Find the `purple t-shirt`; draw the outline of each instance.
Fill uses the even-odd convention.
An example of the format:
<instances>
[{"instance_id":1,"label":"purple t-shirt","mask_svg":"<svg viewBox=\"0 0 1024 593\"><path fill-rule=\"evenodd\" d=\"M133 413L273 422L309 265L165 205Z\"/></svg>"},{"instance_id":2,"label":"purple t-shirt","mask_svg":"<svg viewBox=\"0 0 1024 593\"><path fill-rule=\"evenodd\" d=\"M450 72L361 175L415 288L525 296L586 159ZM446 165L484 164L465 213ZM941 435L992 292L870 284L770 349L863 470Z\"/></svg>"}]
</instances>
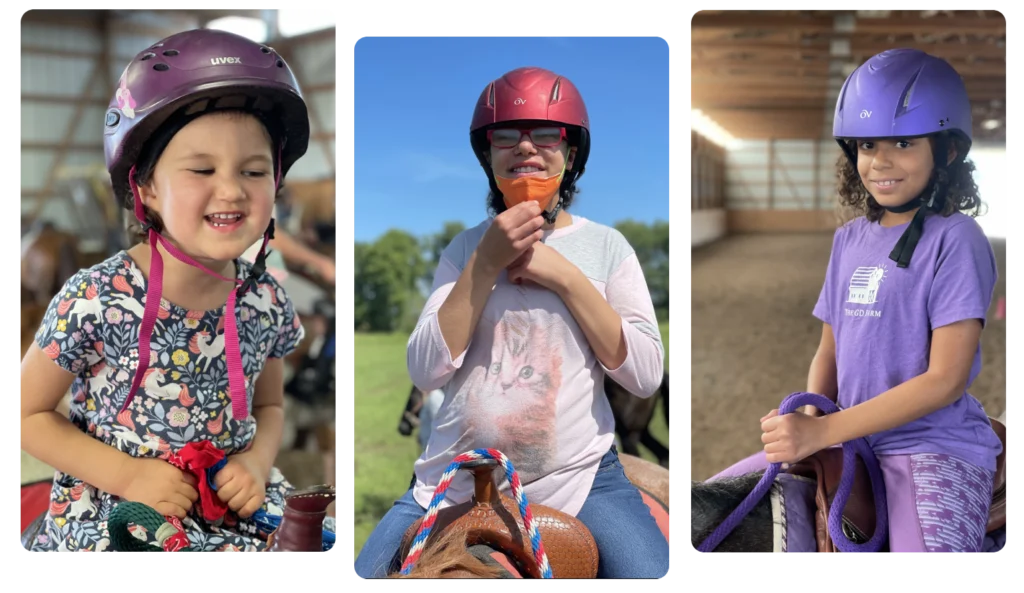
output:
<instances>
[{"instance_id":1,"label":"purple t-shirt","mask_svg":"<svg viewBox=\"0 0 1024 593\"><path fill-rule=\"evenodd\" d=\"M824 286L812 314L831 325L835 336L838 379L838 405L845 409L868 400L928 370L932 330L966 319L980 319L984 325L998 273L992 248L977 222L961 212L948 217L929 215L909 267L900 269L888 256L909 223L887 228L861 217L847 223L836 231ZM946 453L993 471L1001 445L980 402L966 391L956 402L900 427L869 436L868 440L878 454ZM982 367L979 344L967 383L969 388Z\"/></svg>"}]
</instances>

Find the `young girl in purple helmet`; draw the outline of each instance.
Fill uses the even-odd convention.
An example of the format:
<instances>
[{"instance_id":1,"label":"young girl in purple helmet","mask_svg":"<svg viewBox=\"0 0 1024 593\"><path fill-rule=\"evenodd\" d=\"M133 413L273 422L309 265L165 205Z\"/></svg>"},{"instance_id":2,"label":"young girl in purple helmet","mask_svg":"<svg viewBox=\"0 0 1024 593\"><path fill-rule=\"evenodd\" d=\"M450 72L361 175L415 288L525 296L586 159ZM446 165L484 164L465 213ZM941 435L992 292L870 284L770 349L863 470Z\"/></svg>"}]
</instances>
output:
<instances>
[{"instance_id":1,"label":"young girl in purple helmet","mask_svg":"<svg viewBox=\"0 0 1024 593\"><path fill-rule=\"evenodd\" d=\"M273 233L272 208L281 179L307 148L309 129L306 107L291 70L272 48L223 31L195 30L173 35L140 52L125 69L105 115L104 138L107 164L116 198L138 221L132 229L141 243L73 276L53 299L22 366L22 446L28 453L57 468L45 527L32 545L33 550L105 550L111 545L105 521L120 500L138 501L180 521L193 550L263 550L252 516L258 510L280 515L289 485L273 466L283 430L283 358L299 344L304 333L288 296L265 270L266 242ZM227 455L211 486L167 461L194 443L207 443ZM239 258L261 236L264 244L253 265ZM72 400L69 419L53 411L69 388ZM210 520L206 508L220 505L222 517Z\"/></svg>"},{"instance_id":2,"label":"young girl in purple helmet","mask_svg":"<svg viewBox=\"0 0 1024 593\"><path fill-rule=\"evenodd\" d=\"M837 401L842 411L822 417L814 408L779 417L774 409L762 419L764 451L715 476L743 474L775 462L793 463L821 449L866 436L883 469L888 505L890 551L980 551L984 539L997 457L1003 447L979 401L966 391L981 370L980 339L998 273L990 244L974 218L981 206L971 162L965 160L972 143L971 107L961 77L946 61L913 49L896 49L874 56L850 75L841 91L836 108L833 134L845 154L839 165L840 204L861 215L837 229L823 287L813 313L823 324L822 338L809 370L807 390Z\"/></svg>"},{"instance_id":3,"label":"young girl in purple helmet","mask_svg":"<svg viewBox=\"0 0 1024 593\"><path fill-rule=\"evenodd\" d=\"M455 456L480 447L499 449L514 463L528 500L575 516L589 529L599 549L598 578L659 578L668 571L668 544L638 491L626 477L614 445L614 418L602 385L605 373L638 396L651 397L662 381L664 352L651 298L636 254L618 231L568 212L590 151L590 122L581 94L569 79L541 68L519 68L489 83L479 97L470 127L470 142L490 184L488 208L492 216L457 236L442 253L430 295L407 347L407 365L414 384L426 393L442 387L444 395L424 451L415 464L415 483L382 518L356 559L356 573L364 577L381 577L403 565L396 552L406 529L423 515L444 472ZM442 508L469 500L474 490L469 471L457 473L446 492Z\"/></svg>"}]
</instances>

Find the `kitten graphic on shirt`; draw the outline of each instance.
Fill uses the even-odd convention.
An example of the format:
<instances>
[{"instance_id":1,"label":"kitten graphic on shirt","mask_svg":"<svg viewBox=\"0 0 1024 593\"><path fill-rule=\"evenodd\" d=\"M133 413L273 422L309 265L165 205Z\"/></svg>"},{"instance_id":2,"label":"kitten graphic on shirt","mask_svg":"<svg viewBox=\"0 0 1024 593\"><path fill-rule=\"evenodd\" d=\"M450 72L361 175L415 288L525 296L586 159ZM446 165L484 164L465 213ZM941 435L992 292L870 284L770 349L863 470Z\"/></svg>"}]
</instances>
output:
<instances>
[{"instance_id":1,"label":"kitten graphic on shirt","mask_svg":"<svg viewBox=\"0 0 1024 593\"><path fill-rule=\"evenodd\" d=\"M474 369L473 377L463 386L466 420L476 446L497 448L508 456L524 481L541 476L555 456L557 443L555 430L556 400L561 385L562 341L558 326L541 326L530 324L528 314L509 312L495 325L491 358L486 367Z\"/></svg>"}]
</instances>

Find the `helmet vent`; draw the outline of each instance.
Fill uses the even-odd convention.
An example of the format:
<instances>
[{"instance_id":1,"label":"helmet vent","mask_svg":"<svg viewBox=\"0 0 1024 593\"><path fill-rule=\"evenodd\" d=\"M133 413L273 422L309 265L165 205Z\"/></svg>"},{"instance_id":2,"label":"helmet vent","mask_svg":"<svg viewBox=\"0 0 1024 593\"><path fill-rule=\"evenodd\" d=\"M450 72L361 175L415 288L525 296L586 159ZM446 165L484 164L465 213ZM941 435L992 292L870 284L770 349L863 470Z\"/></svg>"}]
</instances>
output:
<instances>
[{"instance_id":1,"label":"helmet vent","mask_svg":"<svg viewBox=\"0 0 1024 593\"><path fill-rule=\"evenodd\" d=\"M277 60L276 65L278 68L282 68L284 67L284 63L281 59Z\"/></svg>"},{"instance_id":2,"label":"helmet vent","mask_svg":"<svg viewBox=\"0 0 1024 593\"><path fill-rule=\"evenodd\" d=\"M157 57L155 53L149 52L151 53L147 53L140 58L140 61L146 61L155 57Z\"/></svg>"},{"instance_id":3,"label":"helmet vent","mask_svg":"<svg viewBox=\"0 0 1024 593\"><path fill-rule=\"evenodd\" d=\"M172 50L165 50L163 53L164 57L165 56L171 57L179 55L179 52L176 50L170 49Z\"/></svg>"},{"instance_id":4,"label":"helmet vent","mask_svg":"<svg viewBox=\"0 0 1024 593\"><path fill-rule=\"evenodd\" d=\"M556 80L552 92L551 98L549 103L554 103L559 100L560 92L560 78Z\"/></svg>"},{"instance_id":5,"label":"helmet vent","mask_svg":"<svg viewBox=\"0 0 1024 593\"><path fill-rule=\"evenodd\" d=\"M913 93L916 87L916 83L920 75L920 69L913 76L904 92L902 104L902 108L905 109L909 108Z\"/></svg>"},{"instance_id":6,"label":"helmet vent","mask_svg":"<svg viewBox=\"0 0 1024 593\"><path fill-rule=\"evenodd\" d=\"M263 46L260 48L262 53L267 54L271 53L271 50L267 46Z\"/></svg>"},{"instance_id":7,"label":"helmet vent","mask_svg":"<svg viewBox=\"0 0 1024 593\"><path fill-rule=\"evenodd\" d=\"M495 104L495 93L494 84L492 83L489 87L488 106L492 108Z\"/></svg>"},{"instance_id":8,"label":"helmet vent","mask_svg":"<svg viewBox=\"0 0 1024 593\"><path fill-rule=\"evenodd\" d=\"M169 70L170 67L166 64L162 63L156 63L158 64L154 64L153 69L161 72Z\"/></svg>"},{"instance_id":9,"label":"helmet vent","mask_svg":"<svg viewBox=\"0 0 1024 593\"><path fill-rule=\"evenodd\" d=\"M916 89L916 85L921 74L921 69L918 69L908 81L900 96L900 100L896 107L896 111L893 117L900 117L907 113L907 111L913 108L911 103L913 99L914 92Z\"/></svg>"}]
</instances>

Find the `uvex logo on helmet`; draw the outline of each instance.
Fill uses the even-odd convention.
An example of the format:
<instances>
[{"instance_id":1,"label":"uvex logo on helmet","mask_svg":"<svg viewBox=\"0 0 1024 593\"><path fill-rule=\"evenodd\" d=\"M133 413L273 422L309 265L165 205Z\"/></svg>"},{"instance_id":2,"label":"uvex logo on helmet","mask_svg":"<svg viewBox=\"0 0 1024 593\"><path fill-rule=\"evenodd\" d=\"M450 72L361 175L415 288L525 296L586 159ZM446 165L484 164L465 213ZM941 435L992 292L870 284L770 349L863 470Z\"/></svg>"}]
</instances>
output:
<instances>
[{"instance_id":1,"label":"uvex logo on helmet","mask_svg":"<svg viewBox=\"0 0 1024 593\"><path fill-rule=\"evenodd\" d=\"M212 65L227 64L241 64L241 59L238 57L217 57L210 60Z\"/></svg>"},{"instance_id":2,"label":"uvex logo on helmet","mask_svg":"<svg viewBox=\"0 0 1024 593\"><path fill-rule=\"evenodd\" d=\"M866 118L870 118L873 112L865 109L860 112L860 118L862 119Z\"/></svg>"}]
</instances>

